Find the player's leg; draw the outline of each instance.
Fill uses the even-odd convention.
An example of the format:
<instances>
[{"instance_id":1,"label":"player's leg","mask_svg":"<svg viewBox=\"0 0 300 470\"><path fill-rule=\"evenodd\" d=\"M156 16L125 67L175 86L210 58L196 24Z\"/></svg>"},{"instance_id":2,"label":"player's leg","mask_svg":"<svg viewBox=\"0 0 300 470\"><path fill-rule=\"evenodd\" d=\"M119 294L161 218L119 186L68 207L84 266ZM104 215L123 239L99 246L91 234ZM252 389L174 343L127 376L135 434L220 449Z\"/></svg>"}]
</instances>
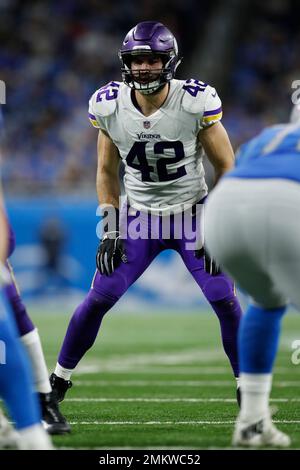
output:
<instances>
[{"instance_id":1,"label":"player's leg","mask_svg":"<svg viewBox=\"0 0 300 470\"><path fill-rule=\"evenodd\" d=\"M33 390L32 382L29 365L22 347L17 337L17 331L9 312L9 305L6 299L5 294L1 288L0 293L0 332L1 344L0 379L0 391L11 417L15 421L18 432L18 437L15 444L21 449L52 449L51 443L41 424L40 410L36 396ZM1 418L2 431L6 433L11 433L6 421ZM7 434L2 441L0 435L0 445L7 442Z\"/></svg>"},{"instance_id":2,"label":"player's leg","mask_svg":"<svg viewBox=\"0 0 300 470\"><path fill-rule=\"evenodd\" d=\"M218 262L236 279L240 287L252 296L252 301L241 321L239 335L240 380L242 395L241 411L236 424L233 443L250 446L267 445L288 446L290 441L288 437L276 429L272 422L269 411L269 400L272 378L272 369L277 350L281 320L286 308L286 298L282 293L280 287L274 283L272 274L273 266L273 252L280 252L280 243L284 242L284 237L280 236L276 245L272 242L272 238L277 237L275 227L270 227L270 213L276 197L275 193L270 199L271 205L265 201L263 193L266 189L264 182L258 185L240 182L229 184L227 182L215 190L207 204L205 216L206 242L209 249Z\"/></svg>"},{"instance_id":3,"label":"player's leg","mask_svg":"<svg viewBox=\"0 0 300 470\"><path fill-rule=\"evenodd\" d=\"M37 329L32 322L22 301L20 294L14 275L13 270L8 260L6 264L10 274L11 282L5 286L5 291L9 302L12 309L21 340L26 350L31 361L35 385L39 398L42 411L42 415L44 426L50 434L61 434L70 432L70 427L66 420L59 410L57 401L52 393L52 389L49 381L48 372L43 352L39 334ZM12 254L15 244L13 231L9 225L9 255Z\"/></svg>"},{"instance_id":4,"label":"player's leg","mask_svg":"<svg viewBox=\"0 0 300 470\"><path fill-rule=\"evenodd\" d=\"M70 379L73 370L84 355L92 346L97 336L103 317L114 305L126 291L131 284L136 281L163 248L158 240L149 240L140 238L135 240L129 238L124 241L128 260L127 264L121 263L111 276L102 275L96 271L91 288L87 296L81 304L76 309L70 321L67 331L58 359L54 374L51 375L51 382L52 386L56 391L59 401L62 400L67 389L71 386Z\"/></svg>"},{"instance_id":5,"label":"player's leg","mask_svg":"<svg viewBox=\"0 0 300 470\"><path fill-rule=\"evenodd\" d=\"M26 348L32 363L35 383L37 391L44 394L51 392L51 387L49 382L47 369L38 332L30 318L20 296L20 293L16 284L12 268L9 262L7 264L11 277L11 283L5 287L6 294L11 306L20 336L21 340Z\"/></svg>"},{"instance_id":6,"label":"player's leg","mask_svg":"<svg viewBox=\"0 0 300 470\"><path fill-rule=\"evenodd\" d=\"M49 382L47 369L38 332L30 318L20 296L20 292L17 285L12 267L8 260L6 264L10 274L11 282L5 286L6 294L12 310L20 337L32 362L34 377L37 391L40 393L46 394L51 392L51 386ZM9 239L8 256L11 256L15 248L15 236L10 224L8 224L9 232Z\"/></svg>"},{"instance_id":7,"label":"player's leg","mask_svg":"<svg viewBox=\"0 0 300 470\"><path fill-rule=\"evenodd\" d=\"M235 377L239 378L239 370L237 348L237 339L239 324L241 318L242 312L240 305L235 292L234 285L227 275L221 273L216 276L212 276L205 272L203 265L203 259L196 259L193 252L181 250L180 253L185 264L204 294L218 318L220 325L223 346L225 352L229 359Z\"/></svg>"},{"instance_id":8,"label":"player's leg","mask_svg":"<svg viewBox=\"0 0 300 470\"><path fill-rule=\"evenodd\" d=\"M286 306L279 306L271 309L251 304L242 319L239 334L239 355L241 375L240 380L242 395L242 402L241 411L236 424L233 442L236 445L261 446L261 445L288 446L290 442L288 436L277 430L272 423L269 408L269 400L272 384L272 371L277 352L281 326L281 320L286 310Z\"/></svg>"},{"instance_id":9,"label":"player's leg","mask_svg":"<svg viewBox=\"0 0 300 470\"><path fill-rule=\"evenodd\" d=\"M237 350L237 337L239 324L242 312L240 305L235 292L234 284L226 274L222 273L215 276L211 276L205 271L203 258L197 259L194 254L194 250L188 237L189 228L184 227L182 238L174 241L176 249L181 256L186 266L203 292L208 301L219 319L221 331L222 341L225 352L229 359L235 377L238 379L239 375L238 357ZM200 220L194 216L191 222L194 234L196 230L196 224Z\"/></svg>"}]
</instances>

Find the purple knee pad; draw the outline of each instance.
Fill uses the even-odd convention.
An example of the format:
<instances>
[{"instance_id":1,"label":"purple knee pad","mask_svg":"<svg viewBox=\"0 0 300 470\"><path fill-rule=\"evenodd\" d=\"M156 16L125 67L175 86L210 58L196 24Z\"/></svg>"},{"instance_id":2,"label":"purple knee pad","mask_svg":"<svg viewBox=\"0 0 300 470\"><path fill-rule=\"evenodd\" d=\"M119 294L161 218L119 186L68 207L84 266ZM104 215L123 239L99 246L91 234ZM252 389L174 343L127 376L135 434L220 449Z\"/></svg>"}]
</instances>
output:
<instances>
[{"instance_id":1,"label":"purple knee pad","mask_svg":"<svg viewBox=\"0 0 300 470\"><path fill-rule=\"evenodd\" d=\"M226 299L228 297L232 297L234 292L234 288L232 282L223 275L211 276L203 286L203 292L205 296L209 302L214 302Z\"/></svg>"}]
</instances>

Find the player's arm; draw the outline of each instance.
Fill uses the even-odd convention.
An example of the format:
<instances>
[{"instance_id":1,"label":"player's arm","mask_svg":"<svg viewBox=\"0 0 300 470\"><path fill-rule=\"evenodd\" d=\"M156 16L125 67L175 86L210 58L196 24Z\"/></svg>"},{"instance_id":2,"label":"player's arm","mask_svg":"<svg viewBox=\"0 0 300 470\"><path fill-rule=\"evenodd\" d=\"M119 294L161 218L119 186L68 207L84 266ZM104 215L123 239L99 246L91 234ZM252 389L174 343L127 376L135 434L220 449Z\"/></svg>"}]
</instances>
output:
<instances>
[{"instance_id":1,"label":"player's arm","mask_svg":"<svg viewBox=\"0 0 300 470\"><path fill-rule=\"evenodd\" d=\"M198 137L206 154L213 166L215 171L215 185L223 174L230 170L234 164L234 153L227 133L220 121L219 121L199 131ZM220 268L216 263L213 258L209 256L209 255L203 246L200 250L196 250L195 255L198 258L204 258L204 265L205 271L211 275L218 275L220 272Z\"/></svg>"},{"instance_id":2,"label":"player's arm","mask_svg":"<svg viewBox=\"0 0 300 470\"><path fill-rule=\"evenodd\" d=\"M199 131L198 138L201 143L206 154L213 166L215 171L215 185L223 174L230 170L234 165L234 153L227 133L221 122L219 121L214 124Z\"/></svg>"},{"instance_id":3,"label":"player's arm","mask_svg":"<svg viewBox=\"0 0 300 470\"><path fill-rule=\"evenodd\" d=\"M103 210L104 224L104 234L97 251L96 260L97 267L101 274L111 275L120 262L127 262L127 260L123 242L120 238L119 225L119 198L120 194L119 171L120 159L118 149L109 136L105 131L99 130L97 149L98 155L98 159L96 185L99 203Z\"/></svg>"},{"instance_id":4,"label":"player's arm","mask_svg":"<svg viewBox=\"0 0 300 470\"><path fill-rule=\"evenodd\" d=\"M119 171L120 159L118 149L105 131L99 130L97 149L98 156L98 160L96 184L99 204L103 205L107 204L119 209L120 184L119 181Z\"/></svg>"}]
</instances>

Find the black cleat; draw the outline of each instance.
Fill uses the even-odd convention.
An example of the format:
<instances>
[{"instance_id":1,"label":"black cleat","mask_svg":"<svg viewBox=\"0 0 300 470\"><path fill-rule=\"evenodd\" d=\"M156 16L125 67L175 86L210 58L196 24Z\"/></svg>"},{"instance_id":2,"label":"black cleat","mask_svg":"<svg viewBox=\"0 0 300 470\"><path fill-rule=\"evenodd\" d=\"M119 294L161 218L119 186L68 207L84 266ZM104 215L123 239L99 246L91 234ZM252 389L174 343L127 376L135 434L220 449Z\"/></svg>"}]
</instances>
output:
<instances>
[{"instance_id":1,"label":"black cleat","mask_svg":"<svg viewBox=\"0 0 300 470\"><path fill-rule=\"evenodd\" d=\"M241 407L241 393L240 388L239 386L236 390L236 395L237 403L240 409Z\"/></svg>"},{"instance_id":2,"label":"black cleat","mask_svg":"<svg viewBox=\"0 0 300 470\"><path fill-rule=\"evenodd\" d=\"M52 373L49 379L52 389L53 394L57 402L61 402L64 400L67 390L72 387L72 382L69 380L65 380L59 377L54 373Z\"/></svg>"},{"instance_id":3,"label":"black cleat","mask_svg":"<svg viewBox=\"0 0 300 470\"><path fill-rule=\"evenodd\" d=\"M51 435L56 435L62 434L69 433L71 430L70 426L67 421L64 417L59 410L58 403L53 394L53 391L49 393L40 393L39 396L42 414L42 421L44 429Z\"/></svg>"}]
</instances>

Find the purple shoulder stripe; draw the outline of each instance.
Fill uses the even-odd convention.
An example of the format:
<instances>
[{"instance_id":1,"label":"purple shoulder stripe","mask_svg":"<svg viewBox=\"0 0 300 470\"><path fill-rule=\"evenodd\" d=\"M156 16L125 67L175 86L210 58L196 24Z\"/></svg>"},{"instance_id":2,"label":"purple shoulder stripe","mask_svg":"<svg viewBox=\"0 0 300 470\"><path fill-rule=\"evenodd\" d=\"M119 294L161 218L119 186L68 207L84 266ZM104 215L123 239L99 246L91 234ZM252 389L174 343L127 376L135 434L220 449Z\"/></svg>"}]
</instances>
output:
<instances>
[{"instance_id":1,"label":"purple shoulder stripe","mask_svg":"<svg viewBox=\"0 0 300 470\"><path fill-rule=\"evenodd\" d=\"M204 116L209 116L218 114L222 112L222 107L220 107L214 110L206 111L205 111L203 115Z\"/></svg>"}]
</instances>

